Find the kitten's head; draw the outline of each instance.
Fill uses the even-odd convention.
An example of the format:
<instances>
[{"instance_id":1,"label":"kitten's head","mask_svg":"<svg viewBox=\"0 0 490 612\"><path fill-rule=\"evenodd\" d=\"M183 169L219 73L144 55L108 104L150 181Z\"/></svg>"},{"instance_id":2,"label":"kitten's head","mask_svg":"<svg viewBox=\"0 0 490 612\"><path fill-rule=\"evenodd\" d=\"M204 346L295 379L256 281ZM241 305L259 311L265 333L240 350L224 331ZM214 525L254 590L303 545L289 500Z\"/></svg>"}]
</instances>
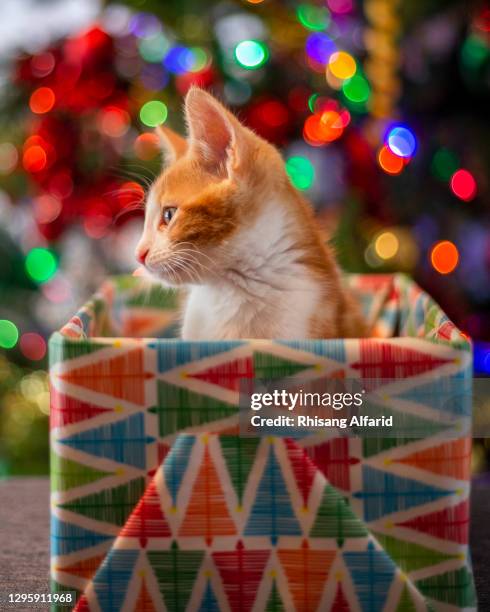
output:
<instances>
[{"instance_id":1,"label":"kitten's head","mask_svg":"<svg viewBox=\"0 0 490 612\"><path fill-rule=\"evenodd\" d=\"M165 166L150 190L147 201L144 230L136 250L136 256L151 274L171 285L206 282L223 274L236 245L247 231L256 224L261 214L261 203L292 189L279 154L274 148L245 127L211 95L200 89L193 87L186 96L185 109L189 137L185 139L165 127L157 128L164 152Z\"/></svg>"}]
</instances>

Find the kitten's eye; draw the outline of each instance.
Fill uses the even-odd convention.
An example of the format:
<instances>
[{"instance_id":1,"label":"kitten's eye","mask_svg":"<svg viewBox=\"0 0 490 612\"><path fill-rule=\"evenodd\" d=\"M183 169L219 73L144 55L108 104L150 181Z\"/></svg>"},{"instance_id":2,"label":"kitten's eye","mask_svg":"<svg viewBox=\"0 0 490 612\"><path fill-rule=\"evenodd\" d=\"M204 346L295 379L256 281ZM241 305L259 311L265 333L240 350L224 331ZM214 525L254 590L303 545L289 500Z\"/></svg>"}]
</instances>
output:
<instances>
[{"instance_id":1,"label":"kitten's eye","mask_svg":"<svg viewBox=\"0 0 490 612\"><path fill-rule=\"evenodd\" d=\"M162 222L164 225L168 225L174 216L177 211L177 207L171 207L169 208L165 208L162 215Z\"/></svg>"}]
</instances>

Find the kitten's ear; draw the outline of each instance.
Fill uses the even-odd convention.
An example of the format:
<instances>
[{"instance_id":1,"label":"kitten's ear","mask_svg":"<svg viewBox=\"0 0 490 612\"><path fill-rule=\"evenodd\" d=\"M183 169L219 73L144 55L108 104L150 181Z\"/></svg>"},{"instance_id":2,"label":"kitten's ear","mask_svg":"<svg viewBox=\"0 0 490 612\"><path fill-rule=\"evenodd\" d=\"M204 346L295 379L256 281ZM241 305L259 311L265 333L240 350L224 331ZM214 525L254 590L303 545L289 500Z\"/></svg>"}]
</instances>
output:
<instances>
[{"instance_id":1,"label":"kitten's ear","mask_svg":"<svg viewBox=\"0 0 490 612\"><path fill-rule=\"evenodd\" d=\"M158 125L155 130L160 142L161 147L164 154L164 158L166 163L170 162L171 163L183 156L186 152L188 147L187 142L184 138L166 126Z\"/></svg>"},{"instance_id":2,"label":"kitten's ear","mask_svg":"<svg viewBox=\"0 0 490 612\"><path fill-rule=\"evenodd\" d=\"M188 91L185 101L185 112L189 134L189 146L208 171L223 177L228 176L238 169L245 152L245 130L238 120L219 102L212 95L201 89L194 87Z\"/></svg>"}]
</instances>

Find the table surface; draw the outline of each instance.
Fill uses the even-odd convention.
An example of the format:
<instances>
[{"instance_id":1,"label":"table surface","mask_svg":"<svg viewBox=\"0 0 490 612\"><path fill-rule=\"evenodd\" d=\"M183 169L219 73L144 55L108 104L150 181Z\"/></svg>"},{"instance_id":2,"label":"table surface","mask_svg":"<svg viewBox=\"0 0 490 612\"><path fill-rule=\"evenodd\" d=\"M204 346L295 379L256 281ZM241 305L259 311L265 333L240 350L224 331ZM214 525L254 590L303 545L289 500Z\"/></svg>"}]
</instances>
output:
<instances>
[{"instance_id":1,"label":"table surface","mask_svg":"<svg viewBox=\"0 0 490 612\"><path fill-rule=\"evenodd\" d=\"M14 478L0 482L0 594L3 600L8 593L16 592L47 593L49 588L49 481L45 478ZM490 610L490 486L476 485L472 488L471 505L471 550L480 610ZM15 612L21 612L21 608L14 606Z\"/></svg>"}]
</instances>

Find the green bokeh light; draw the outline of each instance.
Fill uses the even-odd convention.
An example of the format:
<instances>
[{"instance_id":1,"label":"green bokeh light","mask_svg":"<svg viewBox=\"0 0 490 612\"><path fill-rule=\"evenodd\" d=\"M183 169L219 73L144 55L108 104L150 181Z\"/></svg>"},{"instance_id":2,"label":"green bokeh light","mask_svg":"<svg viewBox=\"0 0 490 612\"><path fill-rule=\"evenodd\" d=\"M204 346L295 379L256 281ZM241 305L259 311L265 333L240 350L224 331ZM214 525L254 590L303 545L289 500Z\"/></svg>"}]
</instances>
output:
<instances>
[{"instance_id":1,"label":"green bokeh light","mask_svg":"<svg viewBox=\"0 0 490 612\"><path fill-rule=\"evenodd\" d=\"M451 151L445 148L440 148L435 154L432 160L431 166L431 170L434 176L442 181L448 181L454 173L459 167L459 161L457 156Z\"/></svg>"},{"instance_id":2,"label":"green bokeh light","mask_svg":"<svg viewBox=\"0 0 490 612\"><path fill-rule=\"evenodd\" d=\"M138 44L140 53L143 59L149 62L157 63L162 61L170 47L170 43L162 33L155 34L157 35L141 39Z\"/></svg>"},{"instance_id":3,"label":"green bokeh light","mask_svg":"<svg viewBox=\"0 0 490 612\"><path fill-rule=\"evenodd\" d=\"M244 40L237 45L235 49L235 57L240 66L247 69L256 69L262 66L268 59L269 55L267 47L261 42L253 40Z\"/></svg>"},{"instance_id":4,"label":"green bokeh light","mask_svg":"<svg viewBox=\"0 0 490 612\"><path fill-rule=\"evenodd\" d=\"M10 349L15 346L17 342L19 337L19 333L17 328L14 323L8 320L0 320L0 347L6 349Z\"/></svg>"},{"instance_id":5,"label":"green bokeh light","mask_svg":"<svg viewBox=\"0 0 490 612\"><path fill-rule=\"evenodd\" d=\"M191 50L193 58L193 62L191 72L198 72L204 69L207 65L209 61L208 55L205 50L199 47L192 47Z\"/></svg>"},{"instance_id":6,"label":"green bokeh light","mask_svg":"<svg viewBox=\"0 0 490 612\"><path fill-rule=\"evenodd\" d=\"M319 94L318 93L314 93L309 97L308 102L308 106L311 112L314 113L315 111L316 102L319 96Z\"/></svg>"},{"instance_id":7,"label":"green bokeh light","mask_svg":"<svg viewBox=\"0 0 490 612\"><path fill-rule=\"evenodd\" d=\"M52 278L56 272L58 267L57 261L54 255L50 250L43 248L33 248L28 254L25 261L26 270L29 276L35 281L39 283L45 282Z\"/></svg>"},{"instance_id":8,"label":"green bokeh light","mask_svg":"<svg viewBox=\"0 0 490 612\"><path fill-rule=\"evenodd\" d=\"M470 68L477 68L485 61L489 54L489 50L487 44L479 36L471 35L465 40L461 50L461 58L465 67Z\"/></svg>"},{"instance_id":9,"label":"green bokeh light","mask_svg":"<svg viewBox=\"0 0 490 612\"><path fill-rule=\"evenodd\" d=\"M308 4L300 4L297 9L296 13L299 21L307 30L320 31L326 29L330 22L330 14L327 8Z\"/></svg>"},{"instance_id":10,"label":"green bokeh light","mask_svg":"<svg viewBox=\"0 0 490 612\"><path fill-rule=\"evenodd\" d=\"M361 74L356 74L351 78L344 81L342 85L342 91L346 98L350 101L358 104L367 102L370 95L370 88L366 79Z\"/></svg>"},{"instance_id":11,"label":"green bokeh light","mask_svg":"<svg viewBox=\"0 0 490 612\"><path fill-rule=\"evenodd\" d=\"M296 188L300 190L308 190L313 184L315 176L315 171L311 162L306 158L298 156L295 156L288 159L286 163L286 171L291 181Z\"/></svg>"},{"instance_id":12,"label":"green bokeh light","mask_svg":"<svg viewBox=\"0 0 490 612\"><path fill-rule=\"evenodd\" d=\"M168 110L166 106L163 102L156 100L152 100L143 105L140 110L140 120L146 125L150 127L155 127L165 122L168 115Z\"/></svg>"}]
</instances>

